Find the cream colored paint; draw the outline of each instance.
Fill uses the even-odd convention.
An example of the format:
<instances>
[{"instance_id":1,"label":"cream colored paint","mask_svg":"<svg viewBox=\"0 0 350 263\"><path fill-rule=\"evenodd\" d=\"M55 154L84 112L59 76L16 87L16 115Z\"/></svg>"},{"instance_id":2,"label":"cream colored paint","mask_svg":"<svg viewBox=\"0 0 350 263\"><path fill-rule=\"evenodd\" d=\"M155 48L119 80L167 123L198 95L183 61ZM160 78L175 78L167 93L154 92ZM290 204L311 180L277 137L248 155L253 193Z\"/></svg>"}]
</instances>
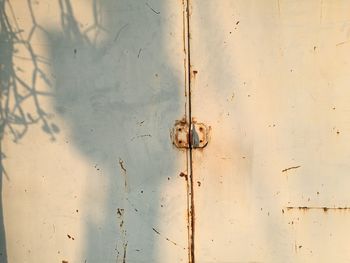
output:
<instances>
[{"instance_id":1,"label":"cream colored paint","mask_svg":"<svg viewBox=\"0 0 350 263\"><path fill-rule=\"evenodd\" d=\"M350 48L348 44L350 19L350 1L227 1L219 2L207 1L192 1L191 32L191 56L192 70L198 70L192 85L192 116L212 127L211 140L203 151L193 151L193 169L196 186L194 194L196 219L195 236L195 262L348 262L350 257L348 246L350 239L349 211L332 209L336 207L350 207L349 186L350 127L349 116ZM306 211L286 207L317 207ZM325 212L322 207L330 208Z\"/></svg>"},{"instance_id":2,"label":"cream colored paint","mask_svg":"<svg viewBox=\"0 0 350 263\"><path fill-rule=\"evenodd\" d=\"M42 131L42 123L31 125L23 137L15 144L8 129L1 148L7 156L3 163L7 173L3 180L3 209L5 224L8 262L124 262L124 247L127 262L187 262L187 201L186 183L180 173L187 173L187 153L173 148L168 134L176 119L181 119L186 112L186 65L183 7L181 2L148 1L71 1L74 20L67 20L67 5L63 14L59 2L42 0L31 2L38 26L30 43L36 54L40 54L48 64L40 63L40 68L47 76L52 86L38 77L37 90L53 93L47 97L40 97L40 105L48 113L47 122L58 126L52 136ZM206 148L193 150L194 194L195 206L194 251L197 262L349 262L350 212L341 208L350 207L348 191L349 123L348 119L350 92L349 88L350 32L350 1L260 1L226 0L218 2L192 0L191 5L190 27L191 65L198 73L191 79L192 95L192 115L199 121L211 126L210 141ZM13 58L18 77L28 83L32 82L33 62L22 58L28 56L28 48L19 43ZM10 1L23 38L27 37L33 26L27 3L20 1ZM35 107L32 102L22 104L25 112L35 116ZM291 209L287 207L307 207L311 209ZM93 12L94 2L96 6L96 17Z\"/></svg>"},{"instance_id":3,"label":"cream colored paint","mask_svg":"<svg viewBox=\"0 0 350 263\"><path fill-rule=\"evenodd\" d=\"M187 209L186 182L179 176L180 172L187 172L186 152L175 150L169 138L169 132L175 120L182 118L185 113L184 77L183 8L180 2L168 3L160 1L53 1L31 1L36 22L38 26L30 42L35 54L40 54L47 63L38 63L51 85L38 76L36 90L50 92L51 96L39 96L40 106L48 113L47 122L56 126L53 136L42 131L42 122L31 125L23 137L14 144L11 132L7 128L2 149L6 156L3 162L7 175L3 177L3 204L8 262L96 262L162 262L166 261L187 262ZM16 19L9 17L12 25L22 30L22 36L25 40L33 27L27 1L7 1L6 15L13 11ZM19 44L14 47L18 51L13 55L14 67L20 79L32 85L33 63L30 59L27 46ZM33 117L37 115L33 100L22 104L22 109ZM93 8L95 3L98 16L94 17ZM71 15L67 3L71 3Z\"/></svg>"}]
</instances>

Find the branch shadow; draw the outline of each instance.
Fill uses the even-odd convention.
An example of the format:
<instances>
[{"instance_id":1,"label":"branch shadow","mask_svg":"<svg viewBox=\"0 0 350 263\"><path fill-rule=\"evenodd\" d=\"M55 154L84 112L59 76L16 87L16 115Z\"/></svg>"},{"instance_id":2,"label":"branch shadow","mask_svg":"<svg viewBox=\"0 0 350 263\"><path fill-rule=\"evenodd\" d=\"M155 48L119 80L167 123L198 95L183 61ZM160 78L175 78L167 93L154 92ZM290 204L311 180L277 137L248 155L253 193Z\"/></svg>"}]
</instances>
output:
<instances>
[{"instance_id":1,"label":"branch shadow","mask_svg":"<svg viewBox=\"0 0 350 263\"><path fill-rule=\"evenodd\" d=\"M52 96L47 92L38 90L38 82L41 81L51 88L50 80L42 68L48 63L44 58L35 52L31 42L34 33L38 30L44 30L41 26L37 24L33 12L30 1L27 2L30 12L32 25L29 33L27 37L23 37L23 30L18 26L15 13L9 0L0 0L0 101L0 194L2 197L2 184L4 177L8 180L10 180L2 161L8 157L4 149L5 138L17 143L24 137L32 125L41 125L43 132L47 134L51 140L55 140L55 136L59 131L59 127L54 123L50 121L51 116L41 105L40 101L41 97ZM1 200L0 213L0 252L1 262L7 262L6 242L4 221L3 216L3 205ZM23 68L16 62L24 62L23 61L29 62L31 67ZM26 70L30 71L31 76L30 80L26 79L23 74ZM22 57L19 53L20 49L26 53L27 57ZM32 104L32 111L27 108L28 104Z\"/></svg>"}]
</instances>

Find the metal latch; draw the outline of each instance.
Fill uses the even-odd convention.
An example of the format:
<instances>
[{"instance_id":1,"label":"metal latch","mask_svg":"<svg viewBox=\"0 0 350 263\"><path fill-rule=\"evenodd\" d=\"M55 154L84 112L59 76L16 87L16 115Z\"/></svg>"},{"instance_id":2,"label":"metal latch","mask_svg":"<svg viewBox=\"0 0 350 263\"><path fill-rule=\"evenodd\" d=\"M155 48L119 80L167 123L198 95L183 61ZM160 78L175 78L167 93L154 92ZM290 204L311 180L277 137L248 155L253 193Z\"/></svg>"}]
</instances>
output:
<instances>
[{"instance_id":1,"label":"metal latch","mask_svg":"<svg viewBox=\"0 0 350 263\"><path fill-rule=\"evenodd\" d=\"M174 145L178 148L190 148L190 144L192 148L204 148L208 143L208 139L209 129L206 125L202 123L198 123L193 119L191 123L191 129L185 120L176 121L172 131L172 140Z\"/></svg>"}]
</instances>

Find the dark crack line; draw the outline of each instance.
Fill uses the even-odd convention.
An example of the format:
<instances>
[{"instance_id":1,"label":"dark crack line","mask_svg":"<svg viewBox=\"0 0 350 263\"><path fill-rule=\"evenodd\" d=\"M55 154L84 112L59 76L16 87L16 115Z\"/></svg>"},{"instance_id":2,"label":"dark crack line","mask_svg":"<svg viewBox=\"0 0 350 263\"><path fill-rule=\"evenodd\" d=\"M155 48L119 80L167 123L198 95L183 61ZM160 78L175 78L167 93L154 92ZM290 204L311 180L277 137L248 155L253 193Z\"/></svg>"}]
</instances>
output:
<instances>
[{"instance_id":1,"label":"dark crack line","mask_svg":"<svg viewBox=\"0 0 350 263\"><path fill-rule=\"evenodd\" d=\"M284 172L294 169L300 168L302 166L298 165L300 166L295 166L287 168L282 170L282 172Z\"/></svg>"},{"instance_id":2,"label":"dark crack line","mask_svg":"<svg viewBox=\"0 0 350 263\"><path fill-rule=\"evenodd\" d=\"M156 14L159 15L160 13L161 12L157 11L151 7L147 2L146 5L146 6Z\"/></svg>"}]
</instances>

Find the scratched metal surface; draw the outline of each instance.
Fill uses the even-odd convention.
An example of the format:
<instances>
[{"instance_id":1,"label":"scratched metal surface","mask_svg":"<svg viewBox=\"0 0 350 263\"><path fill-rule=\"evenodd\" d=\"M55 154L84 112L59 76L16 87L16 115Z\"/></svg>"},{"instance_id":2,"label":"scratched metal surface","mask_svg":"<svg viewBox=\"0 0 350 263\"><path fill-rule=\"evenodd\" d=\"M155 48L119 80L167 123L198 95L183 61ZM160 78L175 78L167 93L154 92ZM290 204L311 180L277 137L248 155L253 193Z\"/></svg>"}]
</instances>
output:
<instances>
[{"instance_id":1,"label":"scratched metal surface","mask_svg":"<svg viewBox=\"0 0 350 263\"><path fill-rule=\"evenodd\" d=\"M168 133L176 120L185 115L185 87L183 17L183 7L181 1L139 1L119 0L73 1L67 0L53 1L47 0L27 1L0 1L6 8L1 10L2 22L8 20L9 26L2 33L2 54L6 53L2 84L10 93L3 93L3 99L9 102L6 109L11 114L2 145L3 165L6 172L3 177L3 208L6 236L7 261L3 256L1 262L78 262L84 263L115 262L187 262L187 211L186 182L179 174L187 172L187 157L184 151L174 150Z\"/></svg>"},{"instance_id":2,"label":"scratched metal surface","mask_svg":"<svg viewBox=\"0 0 350 263\"><path fill-rule=\"evenodd\" d=\"M204 150L193 150L193 168L195 184L195 262L350 262L350 209L349 178L350 134L350 67L350 1L286 1L280 0L268 1L225 0L221 1L192 1L191 28L191 62L193 71L197 71L192 80L192 116L212 127L210 141Z\"/></svg>"}]
</instances>

